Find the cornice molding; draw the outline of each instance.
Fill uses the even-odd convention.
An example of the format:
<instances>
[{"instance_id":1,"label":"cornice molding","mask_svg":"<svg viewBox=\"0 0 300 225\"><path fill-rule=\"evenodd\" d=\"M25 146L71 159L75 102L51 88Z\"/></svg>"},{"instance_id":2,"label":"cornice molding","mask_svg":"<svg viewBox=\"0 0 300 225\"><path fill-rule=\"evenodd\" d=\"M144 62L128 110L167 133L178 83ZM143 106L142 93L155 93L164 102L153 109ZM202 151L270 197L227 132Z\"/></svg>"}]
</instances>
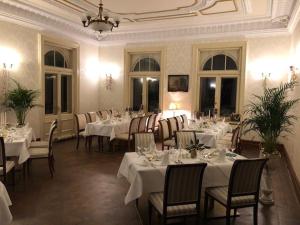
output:
<instances>
[{"instance_id":1,"label":"cornice molding","mask_svg":"<svg viewBox=\"0 0 300 225\"><path fill-rule=\"evenodd\" d=\"M137 42L158 41L162 41L178 39L200 39L210 37L215 37L235 35L244 36L256 34L257 36L262 35L271 35L273 32L283 34L284 32L288 33L294 26L295 21L298 21L299 13L299 4L298 0L273 0L272 10L270 18L264 18L256 20L239 21L232 23L219 23L207 25L188 27L180 27L165 29L160 28L135 31L117 31L100 36L76 23L62 18L29 5L27 5L17 0L0 0L0 18L22 25L27 24L31 27L47 32L64 35L73 39L79 40L98 45L105 45ZM214 4L215 0L202 0L203 5Z\"/></svg>"}]
</instances>

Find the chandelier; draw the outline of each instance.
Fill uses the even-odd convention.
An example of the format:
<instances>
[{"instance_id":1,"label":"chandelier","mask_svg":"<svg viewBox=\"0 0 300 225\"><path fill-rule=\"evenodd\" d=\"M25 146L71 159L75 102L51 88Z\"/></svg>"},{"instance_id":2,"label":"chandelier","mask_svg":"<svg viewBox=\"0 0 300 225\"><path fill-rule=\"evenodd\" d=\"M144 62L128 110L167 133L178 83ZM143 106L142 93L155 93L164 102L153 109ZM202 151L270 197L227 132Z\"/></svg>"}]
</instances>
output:
<instances>
[{"instance_id":1,"label":"chandelier","mask_svg":"<svg viewBox=\"0 0 300 225\"><path fill-rule=\"evenodd\" d=\"M98 15L97 16L93 18L89 15L84 16L84 17L82 20L83 26L85 27L89 27L89 26L95 31L97 31L101 33L107 31L111 31L119 26L120 22L118 19L109 18L109 16L108 15L103 13L103 7L102 0L100 0L99 9Z\"/></svg>"}]
</instances>

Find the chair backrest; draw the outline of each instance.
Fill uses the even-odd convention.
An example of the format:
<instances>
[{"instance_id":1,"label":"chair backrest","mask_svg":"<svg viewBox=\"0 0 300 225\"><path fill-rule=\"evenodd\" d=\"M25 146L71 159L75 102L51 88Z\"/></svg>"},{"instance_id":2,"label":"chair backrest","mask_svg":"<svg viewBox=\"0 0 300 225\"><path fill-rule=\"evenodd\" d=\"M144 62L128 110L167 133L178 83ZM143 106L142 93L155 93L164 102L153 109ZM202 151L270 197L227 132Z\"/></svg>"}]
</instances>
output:
<instances>
[{"instance_id":1,"label":"chair backrest","mask_svg":"<svg viewBox=\"0 0 300 225\"><path fill-rule=\"evenodd\" d=\"M183 122L181 116L176 116L175 118L177 122L177 126L179 131L183 129Z\"/></svg>"},{"instance_id":2,"label":"chair backrest","mask_svg":"<svg viewBox=\"0 0 300 225\"><path fill-rule=\"evenodd\" d=\"M87 113L89 121L90 122L96 122L97 118L97 113L95 112L89 112Z\"/></svg>"},{"instance_id":3,"label":"chair backrest","mask_svg":"<svg viewBox=\"0 0 300 225\"><path fill-rule=\"evenodd\" d=\"M107 118L108 120L109 114L106 110L99 111L101 112L102 119L106 120Z\"/></svg>"},{"instance_id":4,"label":"chair backrest","mask_svg":"<svg viewBox=\"0 0 300 225\"><path fill-rule=\"evenodd\" d=\"M102 119L101 111L97 111L96 113L100 120L101 119Z\"/></svg>"},{"instance_id":5,"label":"chair backrest","mask_svg":"<svg viewBox=\"0 0 300 225\"><path fill-rule=\"evenodd\" d=\"M52 156L53 154L53 148L52 150L53 144L53 139L54 131L56 130L57 126L57 124L55 124L50 128L49 139L48 144L49 154L48 152L49 156Z\"/></svg>"},{"instance_id":6,"label":"chair backrest","mask_svg":"<svg viewBox=\"0 0 300 225\"><path fill-rule=\"evenodd\" d=\"M132 119L131 120L129 130L129 135L134 135L132 134L138 133L139 125L141 117L137 117Z\"/></svg>"},{"instance_id":7,"label":"chair backrest","mask_svg":"<svg viewBox=\"0 0 300 225\"><path fill-rule=\"evenodd\" d=\"M177 131L175 136L176 144L178 148L183 148L183 149L192 144L196 144L196 136L195 131Z\"/></svg>"},{"instance_id":8,"label":"chair backrest","mask_svg":"<svg viewBox=\"0 0 300 225\"><path fill-rule=\"evenodd\" d=\"M3 167L3 174L6 174L6 157L5 148L4 139L1 135L0 138L0 167Z\"/></svg>"},{"instance_id":9,"label":"chair backrest","mask_svg":"<svg viewBox=\"0 0 300 225\"><path fill-rule=\"evenodd\" d=\"M176 131L178 131L178 127L176 118L174 117L170 118L168 118L167 121L168 121L169 131L170 137L174 137Z\"/></svg>"},{"instance_id":10,"label":"chair backrest","mask_svg":"<svg viewBox=\"0 0 300 225\"><path fill-rule=\"evenodd\" d=\"M257 200L258 199L260 183L262 173L264 166L268 159L262 158L258 159L249 159L235 160L232 169L229 182L228 195L228 202L230 205L231 197L249 195L255 195Z\"/></svg>"},{"instance_id":11,"label":"chair backrest","mask_svg":"<svg viewBox=\"0 0 300 225\"><path fill-rule=\"evenodd\" d=\"M109 110L111 111L111 115L113 116L117 116L119 113L117 110L113 109Z\"/></svg>"},{"instance_id":12,"label":"chair backrest","mask_svg":"<svg viewBox=\"0 0 300 225\"><path fill-rule=\"evenodd\" d=\"M154 126L154 128L159 126L159 120L161 119L162 113L158 113L155 119Z\"/></svg>"},{"instance_id":13,"label":"chair backrest","mask_svg":"<svg viewBox=\"0 0 300 225\"><path fill-rule=\"evenodd\" d=\"M77 133L81 132L81 131L85 130L85 129L87 122L87 118L85 114L75 114L76 121Z\"/></svg>"},{"instance_id":14,"label":"chair backrest","mask_svg":"<svg viewBox=\"0 0 300 225\"><path fill-rule=\"evenodd\" d=\"M207 165L206 163L200 163L196 164L189 164L173 165L169 165L167 168L165 180L164 192L163 207L163 211L164 215L167 215L167 207L176 205L197 204L197 209L199 210L201 195L202 184L203 174L205 169Z\"/></svg>"},{"instance_id":15,"label":"chair backrest","mask_svg":"<svg viewBox=\"0 0 300 225\"><path fill-rule=\"evenodd\" d=\"M159 120L159 124L161 136L161 141L163 142L165 140L170 139L170 136L168 124L167 120L163 119L164 120Z\"/></svg>"},{"instance_id":16,"label":"chair backrest","mask_svg":"<svg viewBox=\"0 0 300 225\"><path fill-rule=\"evenodd\" d=\"M136 133L134 134L135 148L136 153L137 151L137 147L145 148L145 147L149 148L150 146L154 144L155 146L154 134L152 133L146 132L142 132L144 133Z\"/></svg>"},{"instance_id":17,"label":"chair backrest","mask_svg":"<svg viewBox=\"0 0 300 225\"><path fill-rule=\"evenodd\" d=\"M236 127L233 131L231 141L231 148L235 150L239 149L238 148L239 140L240 126Z\"/></svg>"},{"instance_id":18,"label":"chair backrest","mask_svg":"<svg viewBox=\"0 0 300 225\"><path fill-rule=\"evenodd\" d=\"M157 118L157 114L151 114L149 117L147 125L147 131L149 131L153 132L154 131L156 116Z\"/></svg>"},{"instance_id":19,"label":"chair backrest","mask_svg":"<svg viewBox=\"0 0 300 225\"><path fill-rule=\"evenodd\" d=\"M139 124L138 131L141 132L145 132L147 127L147 123L149 116L144 116L142 117L141 118Z\"/></svg>"},{"instance_id":20,"label":"chair backrest","mask_svg":"<svg viewBox=\"0 0 300 225\"><path fill-rule=\"evenodd\" d=\"M184 114L182 115L181 115L183 123L183 127L184 129L188 128L188 119L186 115Z\"/></svg>"}]
</instances>

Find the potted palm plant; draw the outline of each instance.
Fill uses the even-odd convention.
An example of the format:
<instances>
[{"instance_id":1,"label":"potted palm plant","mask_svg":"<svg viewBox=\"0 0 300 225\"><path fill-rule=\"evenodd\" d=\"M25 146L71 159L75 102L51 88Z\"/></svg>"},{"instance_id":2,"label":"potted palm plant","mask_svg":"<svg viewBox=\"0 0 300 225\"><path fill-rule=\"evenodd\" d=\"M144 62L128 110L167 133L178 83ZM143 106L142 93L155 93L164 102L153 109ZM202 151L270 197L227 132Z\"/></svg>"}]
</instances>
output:
<instances>
[{"instance_id":1,"label":"potted palm plant","mask_svg":"<svg viewBox=\"0 0 300 225\"><path fill-rule=\"evenodd\" d=\"M28 113L32 108L37 106L39 105L35 103L39 95L39 93L37 90L33 90L22 87L17 81L13 80L16 85L16 88L8 91L5 98L5 104L6 106L14 111L16 115L18 126L24 126L25 124L25 120Z\"/></svg>"},{"instance_id":2,"label":"potted palm plant","mask_svg":"<svg viewBox=\"0 0 300 225\"><path fill-rule=\"evenodd\" d=\"M261 201L266 204L273 204L272 190L271 185L271 168L273 164L272 161L280 156L278 149L278 138L285 133L290 133L292 132L291 128L297 117L290 112L290 111L300 99L288 99L287 94L289 90L293 89L297 82L293 81L282 84L278 87L274 88L265 88L263 96L254 95L254 101L250 102L245 112L246 118L244 121L245 129L244 133L252 131L256 132L261 139L261 154L269 160L264 173L265 188L262 188L263 196L261 196Z\"/></svg>"}]
</instances>

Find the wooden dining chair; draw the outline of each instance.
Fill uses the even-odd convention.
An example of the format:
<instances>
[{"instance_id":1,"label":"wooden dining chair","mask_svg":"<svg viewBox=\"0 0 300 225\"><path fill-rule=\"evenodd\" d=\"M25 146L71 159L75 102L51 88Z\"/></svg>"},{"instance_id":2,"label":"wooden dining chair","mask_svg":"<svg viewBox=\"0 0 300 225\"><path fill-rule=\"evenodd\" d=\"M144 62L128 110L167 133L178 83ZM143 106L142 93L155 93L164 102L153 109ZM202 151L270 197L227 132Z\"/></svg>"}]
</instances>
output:
<instances>
[{"instance_id":1,"label":"wooden dining chair","mask_svg":"<svg viewBox=\"0 0 300 225\"><path fill-rule=\"evenodd\" d=\"M167 168L165 179L164 191L161 193L151 193L149 197L148 203L149 211L149 225L151 225L152 221L152 210L155 209L159 214L162 218L162 224L165 225L169 219L184 217L196 216L199 222L200 216L200 205L202 184L203 176L207 163L199 163L197 164L192 164L170 165Z\"/></svg>"},{"instance_id":2,"label":"wooden dining chair","mask_svg":"<svg viewBox=\"0 0 300 225\"><path fill-rule=\"evenodd\" d=\"M4 177L3 178L4 185L7 185L7 174L11 172L12 173L13 183L14 185L15 181L15 162L13 161L7 160L6 156L5 147L4 138L0 136L0 177Z\"/></svg>"},{"instance_id":3,"label":"wooden dining chair","mask_svg":"<svg viewBox=\"0 0 300 225\"><path fill-rule=\"evenodd\" d=\"M185 149L187 147L192 144L196 144L196 136L195 131L178 131L176 132L175 133L175 139L177 148L181 148Z\"/></svg>"},{"instance_id":4,"label":"wooden dining chair","mask_svg":"<svg viewBox=\"0 0 300 225\"><path fill-rule=\"evenodd\" d=\"M245 159L241 160L235 160L232 168L228 187L223 187L207 188L205 192L205 210L204 215L206 219L207 213L209 200L216 201L223 205L226 209L226 225L230 225L230 215L231 209L234 209L234 214L236 215L238 207L239 208L253 207L253 224L257 225L257 217L259 194L260 184L262 172L265 165L268 159Z\"/></svg>"},{"instance_id":5,"label":"wooden dining chair","mask_svg":"<svg viewBox=\"0 0 300 225\"><path fill-rule=\"evenodd\" d=\"M175 132L178 131L178 127L177 120L175 117L172 117L167 119L168 123L170 137L175 137Z\"/></svg>"},{"instance_id":6,"label":"wooden dining chair","mask_svg":"<svg viewBox=\"0 0 300 225\"><path fill-rule=\"evenodd\" d=\"M94 122L98 121L97 120L97 113L95 112L89 112L87 113L88 117L88 121L89 123Z\"/></svg>"},{"instance_id":7,"label":"wooden dining chair","mask_svg":"<svg viewBox=\"0 0 300 225\"><path fill-rule=\"evenodd\" d=\"M161 119L162 113L157 113L154 124L154 131L153 131L156 136L159 136L159 120Z\"/></svg>"},{"instance_id":8,"label":"wooden dining chair","mask_svg":"<svg viewBox=\"0 0 300 225\"><path fill-rule=\"evenodd\" d=\"M176 119L178 131L179 131L183 129L183 122L181 116L176 116L175 119Z\"/></svg>"},{"instance_id":9,"label":"wooden dining chair","mask_svg":"<svg viewBox=\"0 0 300 225\"><path fill-rule=\"evenodd\" d=\"M147 127L147 131L150 132L154 132L155 125L155 121L157 116L157 114L151 114L148 119Z\"/></svg>"},{"instance_id":10,"label":"wooden dining chair","mask_svg":"<svg viewBox=\"0 0 300 225\"><path fill-rule=\"evenodd\" d=\"M44 148L29 148L29 152L30 156L27 163L28 167L28 171L29 173L29 168L32 160L43 159L47 159L48 161L48 165L51 177L52 178L55 171L54 164L53 144L53 136L55 131L57 127L57 124L54 124L51 128L50 130L48 147Z\"/></svg>"},{"instance_id":11,"label":"wooden dining chair","mask_svg":"<svg viewBox=\"0 0 300 225\"><path fill-rule=\"evenodd\" d=\"M88 138L89 136L85 133L85 129L88 122L88 117L87 115L82 113L83 114L75 114L76 128L76 138L77 140L76 149L78 149L79 145L80 138L83 137L85 140L85 147L87 147L88 142Z\"/></svg>"},{"instance_id":12,"label":"wooden dining chair","mask_svg":"<svg viewBox=\"0 0 300 225\"><path fill-rule=\"evenodd\" d=\"M131 120L128 133L124 133L116 135L116 140L125 141L127 141L128 145L128 151L131 151L131 143L133 140L133 135L136 133L138 133L138 130L141 117L137 117L132 119Z\"/></svg>"},{"instance_id":13,"label":"wooden dining chair","mask_svg":"<svg viewBox=\"0 0 300 225\"><path fill-rule=\"evenodd\" d=\"M103 120L107 120L108 119L110 115L109 115L108 111L104 110L101 110L101 116Z\"/></svg>"},{"instance_id":14,"label":"wooden dining chair","mask_svg":"<svg viewBox=\"0 0 300 225\"><path fill-rule=\"evenodd\" d=\"M170 136L169 126L168 125L168 121L166 120L161 120L159 121L160 137L162 145L162 150L164 150L166 146L169 150L170 147L175 147L176 143L174 138Z\"/></svg>"},{"instance_id":15,"label":"wooden dining chair","mask_svg":"<svg viewBox=\"0 0 300 225\"><path fill-rule=\"evenodd\" d=\"M38 148L42 147L43 148L48 146L49 140L49 135L48 136L48 140L44 141L43 140L39 141L34 141L30 143L30 147L33 148ZM51 127L55 125L56 124L58 124L58 120L56 119L52 121L49 128L49 134L50 134Z\"/></svg>"},{"instance_id":16,"label":"wooden dining chair","mask_svg":"<svg viewBox=\"0 0 300 225\"><path fill-rule=\"evenodd\" d=\"M143 148L148 148L150 151L149 147L156 144L155 143L154 134L151 132L145 132L141 133L135 133L134 136L135 149L136 153L138 151L138 147Z\"/></svg>"},{"instance_id":17,"label":"wooden dining chair","mask_svg":"<svg viewBox=\"0 0 300 225\"><path fill-rule=\"evenodd\" d=\"M181 116L183 123L183 129L187 129L188 127L188 119L186 115L187 114L185 114L181 115Z\"/></svg>"},{"instance_id":18,"label":"wooden dining chair","mask_svg":"<svg viewBox=\"0 0 300 225\"><path fill-rule=\"evenodd\" d=\"M144 116L140 118L138 129L138 132L143 132L147 131L147 124L149 116Z\"/></svg>"}]
</instances>

